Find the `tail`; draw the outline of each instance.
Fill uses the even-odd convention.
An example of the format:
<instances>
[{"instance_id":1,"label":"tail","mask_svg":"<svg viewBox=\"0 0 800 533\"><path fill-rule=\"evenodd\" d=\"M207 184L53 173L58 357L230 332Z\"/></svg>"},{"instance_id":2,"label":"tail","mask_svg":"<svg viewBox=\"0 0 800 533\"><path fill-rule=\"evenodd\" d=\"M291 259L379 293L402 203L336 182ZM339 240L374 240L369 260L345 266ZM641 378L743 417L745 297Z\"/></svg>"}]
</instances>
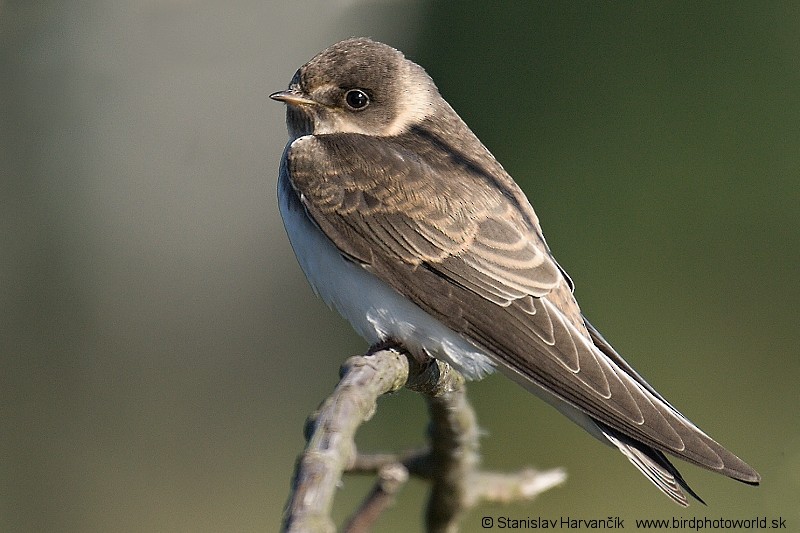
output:
<instances>
[{"instance_id":1,"label":"tail","mask_svg":"<svg viewBox=\"0 0 800 533\"><path fill-rule=\"evenodd\" d=\"M760 476L753 468L705 434L674 407L636 372L614 349L589 322L585 321L588 330L595 346L622 371L653 396L653 400L662 402L667 412L677 417L678 424L673 424L672 429L680 434L680 439L686 445L679 449L667 446L658 450L643 439L631 438L599 421L593 420L606 439L614 445L647 477L661 490L677 503L683 506L689 505L682 492L681 488L702 503L705 503L686 483L678 471L670 462L661 450L705 468L750 485L759 485ZM693 450L686 444L693 441L697 444Z\"/></svg>"}]
</instances>

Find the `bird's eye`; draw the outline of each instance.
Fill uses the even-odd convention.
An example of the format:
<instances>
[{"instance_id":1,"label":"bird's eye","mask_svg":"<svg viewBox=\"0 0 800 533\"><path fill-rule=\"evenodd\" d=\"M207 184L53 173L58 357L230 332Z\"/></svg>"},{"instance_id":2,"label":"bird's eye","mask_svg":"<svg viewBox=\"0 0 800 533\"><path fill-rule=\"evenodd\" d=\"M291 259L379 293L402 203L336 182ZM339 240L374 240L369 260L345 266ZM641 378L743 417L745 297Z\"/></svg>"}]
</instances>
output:
<instances>
[{"instance_id":1,"label":"bird's eye","mask_svg":"<svg viewBox=\"0 0 800 533\"><path fill-rule=\"evenodd\" d=\"M368 95L363 91L359 89L353 89L346 92L345 97L345 101L348 107L354 110L359 110L364 108L368 106L370 102Z\"/></svg>"}]
</instances>

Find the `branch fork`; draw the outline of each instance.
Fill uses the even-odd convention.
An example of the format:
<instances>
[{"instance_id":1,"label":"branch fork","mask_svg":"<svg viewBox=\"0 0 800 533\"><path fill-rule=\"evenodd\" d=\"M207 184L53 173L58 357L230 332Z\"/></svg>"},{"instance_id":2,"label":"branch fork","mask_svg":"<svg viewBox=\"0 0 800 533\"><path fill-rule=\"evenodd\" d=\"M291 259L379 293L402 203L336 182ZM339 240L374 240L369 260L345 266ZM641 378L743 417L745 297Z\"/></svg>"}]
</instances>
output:
<instances>
[{"instance_id":1,"label":"branch fork","mask_svg":"<svg viewBox=\"0 0 800 533\"><path fill-rule=\"evenodd\" d=\"M369 531L383 511L389 507L411 475L431 481L431 489L425 516L426 532L456 532L461 518L466 511L483 502L499 502L530 501L543 492L564 482L566 475L561 468L543 472L526 469L511 474L479 470L479 428L475 414L466 397L465 378L447 364L433 359L421 361L393 348L378 347L367 355L351 357L342 365L339 384L306 423L307 446L297 462L290 495L284 517L283 532L330 533L337 531L331 516L334 495L344 473L375 474L377 478L373 488L348 521L344 531L351 533ZM405 387L425 396L430 417L429 447L393 454L359 454L354 439L358 427L375 415L378 397Z\"/></svg>"}]
</instances>

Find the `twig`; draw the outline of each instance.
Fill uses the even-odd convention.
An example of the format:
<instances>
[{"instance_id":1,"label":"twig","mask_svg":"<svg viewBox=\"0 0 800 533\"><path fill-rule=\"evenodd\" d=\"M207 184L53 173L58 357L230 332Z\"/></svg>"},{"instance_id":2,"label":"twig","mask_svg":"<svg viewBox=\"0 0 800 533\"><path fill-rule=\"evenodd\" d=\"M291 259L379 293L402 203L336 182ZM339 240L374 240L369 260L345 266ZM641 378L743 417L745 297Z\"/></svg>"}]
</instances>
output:
<instances>
[{"instance_id":1,"label":"twig","mask_svg":"<svg viewBox=\"0 0 800 533\"><path fill-rule=\"evenodd\" d=\"M546 471L538 471L530 468L526 468L519 472L506 474L494 472L473 472L469 484L465 505L470 508L481 502L501 503L506 504L518 501L531 500L540 494L563 483L566 479L566 472L562 469L554 469Z\"/></svg>"},{"instance_id":2,"label":"twig","mask_svg":"<svg viewBox=\"0 0 800 533\"><path fill-rule=\"evenodd\" d=\"M366 454L358 453L355 459L346 472L352 474L378 474L382 467L393 464L400 464L412 475L422 478L428 478L432 469L430 465L431 456L429 447L423 447L425 448L413 449L400 453L372 453Z\"/></svg>"},{"instance_id":3,"label":"twig","mask_svg":"<svg viewBox=\"0 0 800 533\"><path fill-rule=\"evenodd\" d=\"M384 510L391 506L394 502L396 495L409 478L409 472L401 463L386 464L380 468L377 480L372 490L360 507L353 515L344 529L345 533L364 533L370 531L372 526Z\"/></svg>"}]
</instances>

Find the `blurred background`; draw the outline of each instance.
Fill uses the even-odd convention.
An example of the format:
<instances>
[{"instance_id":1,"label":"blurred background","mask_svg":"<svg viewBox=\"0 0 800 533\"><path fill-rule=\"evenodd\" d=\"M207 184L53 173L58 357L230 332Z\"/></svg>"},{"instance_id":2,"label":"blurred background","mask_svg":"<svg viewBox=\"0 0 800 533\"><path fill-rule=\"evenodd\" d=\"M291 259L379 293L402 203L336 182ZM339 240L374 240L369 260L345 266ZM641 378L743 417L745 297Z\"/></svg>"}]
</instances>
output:
<instances>
[{"instance_id":1,"label":"blurred background","mask_svg":"<svg viewBox=\"0 0 800 533\"><path fill-rule=\"evenodd\" d=\"M471 398L484 430L483 464L496 469L566 467L569 481L532 503L478 507L465 518L463 531L480 531L481 516L601 518L620 515L630 528L634 518L782 516L799 529L800 429L797 352L800 177L800 7L795 3L620 3L509 2L489 10L485 2L299 1L4 1L0 7L0 530L79 532L277 531L306 417L334 387L342 360L367 348L309 289L286 240L276 206L276 174L286 136L283 107L266 96L285 87L297 67L338 39L361 34L388 42L425 67L453 106L524 188L538 212L554 254L573 277L584 312L628 360L685 414L761 472L764 485L754 489L680 462L684 476L710 506L675 507L614 451L599 444L550 408L499 376L471 385ZM357 436L363 450L388 450L422 443L427 418L421 399L407 391L382 399L376 416ZM420 523L426 486L413 480L379 524L379 531L414 531ZM340 522L356 507L372 480L347 477L335 505Z\"/></svg>"}]
</instances>

